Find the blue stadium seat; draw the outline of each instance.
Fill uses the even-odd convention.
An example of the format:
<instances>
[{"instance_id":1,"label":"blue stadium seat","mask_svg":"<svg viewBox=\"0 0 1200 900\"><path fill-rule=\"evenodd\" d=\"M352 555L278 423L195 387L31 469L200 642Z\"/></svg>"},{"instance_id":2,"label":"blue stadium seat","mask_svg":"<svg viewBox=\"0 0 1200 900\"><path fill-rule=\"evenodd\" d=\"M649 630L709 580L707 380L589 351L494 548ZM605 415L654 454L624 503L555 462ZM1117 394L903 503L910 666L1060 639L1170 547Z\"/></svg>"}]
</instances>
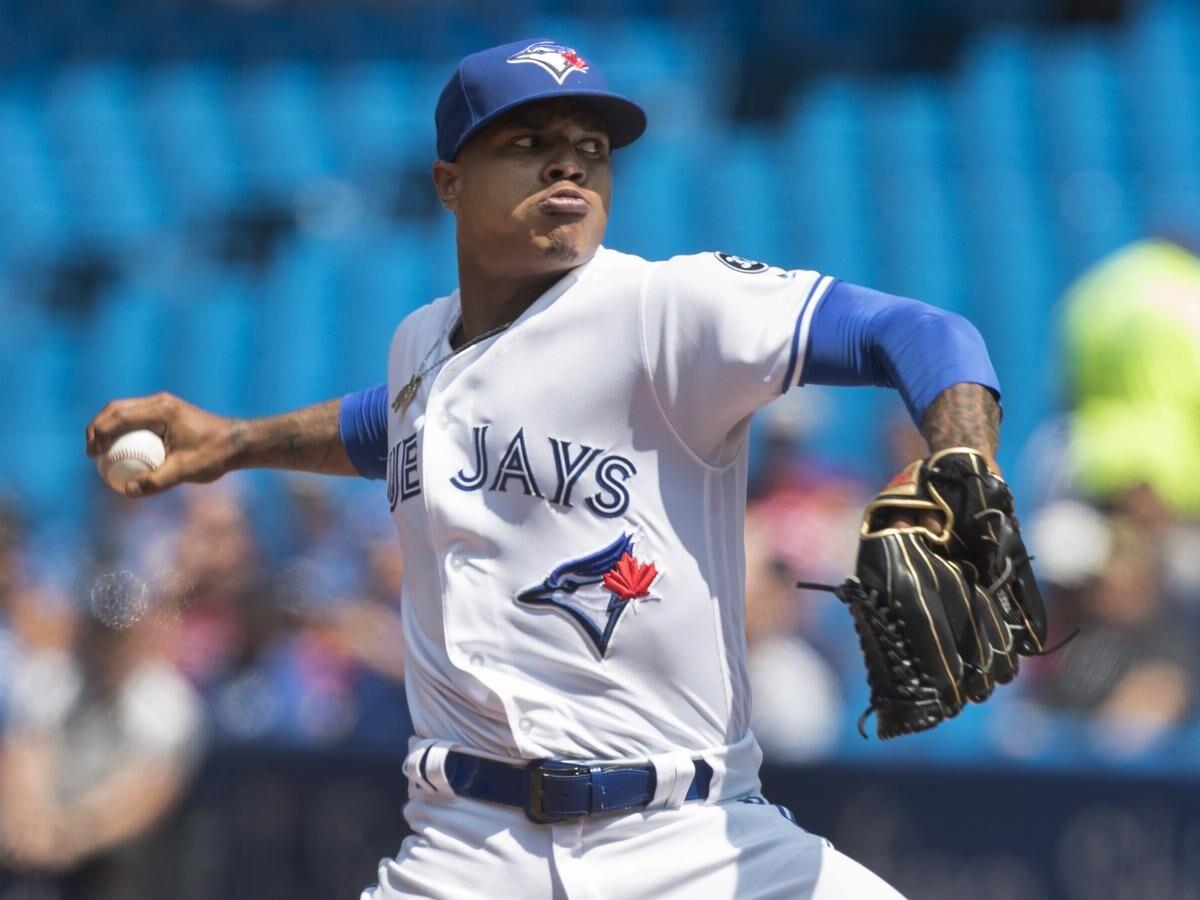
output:
<instances>
[{"instance_id":1,"label":"blue stadium seat","mask_svg":"<svg viewBox=\"0 0 1200 900\"><path fill-rule=\"evenodd\" d=\"M869 138L873 148L873 165L884 172L914 168L941 173L949 162L950 152L948 130L949 109L945 79L912 76L896 80L871 92L867 114L869 125Z\"/></svg>"},{"instance_id":2,"label":"blue stadium seat","mask_svg":"<svg viewBox=\"0 0 1200 900\"><path fill-rule=\"evenodd\" d=\"M779 187L793 213L801 266L831 274L852 283L879 287L879 253L868 184L868 134L865 127L868 93L865 82L855 78L828 77L817 80L796 95L789 109L779 143L787 167L780 172ZM871 437L862 423L876 421L881 400L876 391L840 391L835 398L827 395L828 388L805 388L826 413L821 428L809 438L814 451L828 458L837 458L852 469L869 472L875 455L870 449Z\"/></svg>"},{"instance_id":3,"label":"blue stadium seat","mask_svg":"<svg viewBox=\"0 0 1200 900\"><path fill-rule=\"evenodd\" d=\"M426 256L430 241L427 228L412 226L376 233L352 249L347 261L345 294L338 311L343 323L343 341L339 348L338 375L349 388L364 387L387 379L386 361L392 333L406 314L453 288L453 269L443 265L441 271L433 271L438 265Z\"/></svg>"},{"instance_id":4,"label":"blue stadium seat","mask_svg":"<svg viewBox=\"0 0 1200 900\"><path fill-rule=\"evenodd\" d=\"M1107 34L1078 32L1048 40L1041 49L1037 74L1037 106L1045 138L1043 150L1051 166L1059 171L1094 170L1122 172L1125 165L1117 76L1113 64L1113 43Z\"/></svg>"},{"instance_id":5,"label":"blue stadium seat","mask_svg":"<svg viewBox=\"0 0 1200 900\"><path fill-rule=\"evenodd\" d=\"M297 186L305 181L330 173L330 156L323 137L318 104L320 72L307 65L293 63L256 67L238 79L235 88L235 121L245 164L252 182L266 194L276 197L288 197Z\"/></svg>"},{"instance_id":6,"label":"blue stadium seat","mask_svg":"<svg viewBox=\"0 0 1200 900\"><path fill-rule=\"evenodd\" d=\"M696 189L696 177L710 156L712 149L698 145L662 140L651 132L640 140L614 156L614 199L607 242L614 248L657 259L704 249L699 243L695 225L703 211Z\"/></svg>"},{"instance_id":7,"label":"blue stadium seat","mask_svg":"<svg viewBox=\"0 0 1200 900\"><path fill-rule=\"evenodd\" d=\"M251 387L252 407L262 412L291 409L328 399L337 389L336 371L344 326L342 305L345 299L337 248L333 244L300 238L284 247L277 262L267 277L255 302L254 321L254 368Z\"/></svg>"},{"instance_id":8,"label":"blue stadium seat","mask_svg":"<svg viewBox=\"0 0 1200 900\"><path fill-rule=\"evenodd\" d=\"M387 62L372 62L330 70L327 88L323 92L323 122L339 168L355 172L391 165L418 152L430 158L434 144L433 108L417 109L428 97L418 96L409 70L398 64Z\"/></svg>"},{"instance_id":9,"label":"blue stadium seat","mask_svg":"<svg viewBox=\"0 0 1200 900\"><path fill-rule=\"evenodd\" d=\"M951 151L946 126L948 115L945 87L928 79L907 79L873 94L869 113L870 167L873 171L880 251L881 287L952 310L965 311L965 262L961 250L961 230L954 193L955 173L950 164Z\"/></svg>"},{"instance_id":10,"label":"blue stadium seat","mask_svg":"<svg viewBox=\"0 0 1200 900\"><path fill-rule=\"evenodd\" d=\"M164 389L164 372L172 368L164 353L167 318L167 299L162 291L140 279L130 279L117 285L97 308L87 330L83 364L90 373L86 386L89 402L101 404L112 398L145 395Z\"/></svg>"},{"instance_id":11,"label":"blue stadium seat","mask_svg":"<svg viewBox=\"0 0 1200 900\"><path fill-rule=\"evenodd\" d=\"M19 482L11 484L39 514L49 515L71 506L79 508L83 479L94 472L82 451L82 438L88 417L96 411L80 400L80 391L87 374L75 362L78 346L77 334L65 323L52 318L33 306L25 306L21 314L5 321L19 324L20 353L9 358L14 364L0 367L4 379L4 408L22 427L6 429L0 435L0 472L21 472ZM30 445L39 448L35 457L29 454Z\"/></svg>"},{"instance_id":12,"label":"blue stadium seat","mask_svg":"<svg viewBox=\"0 0 1200 900\"><path fill-rule=\"evenodd\" d=\"M46 119L67 186L67 200L76 212L79 229L90 243L119 245L151 234L163 219L158 196L159 185L147 157L139 121L133 113L134 77L129 69L117 65L93 64L68 67L57 76L48 93Z\"/></svg>"},{"instance_id":13,"label":"blue stadium seat","mask_svg":"<svg viewBox=\"0 0 1200 900\"><path fill-rule=\"evenodd\" d=\"M1053 337L1045 326L1047 313L1067 278L1061 258L1058 197L1040 151L1040 121L1029 112L1037 105L1039 88L1034 73L1037 47L1031 34L998 30L970 46L954 90L955 145L960 156L963 236L962 251L970 266L966 288L971 301L970 315L987 340L1006 397L1005 452L1020 446L1053 401L1048 365ZM1043 60L1050 65L1052 53Z\"/></svg>"},{"instance_id":14,"label":"blue stadium seat","mask_svg":"<svg viewBox=\"0 0 1200 900\"><path fill-rule=\"evenodd\" d=\"M1044 139L1043 150L1062 225L1062 249L1067 267L1078 271L1137 236L1142 230L1141 212L1128 182L1129 160L1126 149L1129 144L1119 99L1119 87L1113 60L1114 43L1108 35L1077 31L1066 39L1045 42L1038 81L1040 124Z\"/></svg>"},{"instance_id":15,"label":"blue stadium seat","mask_svg":"<svg viewBox=\"0 0 1200 900\"><path fill-rule=\"evenodd\" d=\"M1013 452L1057 401L1052 379L1056 337L1048 326L1049 312L1071 273L1062 262L1057 229L1047 222L1047 200L1036 182L1021 173L997 171L977 174L966 187L975 210L967 232L967 247L974 263L970 288L974 301L971 317L984 335L1007 399L1005 420L1006 452Z\"/></svg>"},{"instance_id":16,"label":"blue stadium seat","mask_svg":"<svg viewBox=\"0 0 1200 900\"><path fill-rule=\"evenodd\" d=\"M877 250L868 208L866 141L863 125L865 94L862 84L852 79L830 78L818 81L797 96L789 112L782 140L789 166L779 188L791 197L797 226L810 266L853 282L870 285L876 283Z\"/></svg>"},{"instance_id":17,"label":"blue stadium seat","mask_svg":"<svg viewBox=\"0 0 1200 900\"><path fill-rule=\"evenodd\" d=\"M168 363L161 368L163 389L172 391L201 406L226 414L248 414L255 410L252 399L257 378L257 350L253 338L257 301L250 283L242 276L213 269L190 272L186 282L168 289L162 346Z\"/></svg>"},{"instance_id":18,"label":"blue stadium seat","mask_svg":"<svg viewBox=\"0 0 1200 900\"><path fill-rule=\"evenodd\" d=\"M31 398L29 385L37 385L40 373L31 372L31 367L36 365L32 343L40 340L47 326L45 313L41 306L30 302L28 297L18 295L13 284L0 282L0 318L6 327L0 328L0 382L6 386L0 393L0 417L7 421L21 421L31 408L37 405L43 395Z\"/></svg>"},{"instance_id":19,"label":"blue stadium seat","mask_svg":"<svg viewBox=\"0 0 1200 900\"><path fill-rule=\"evenodd\" d=\"M1027 34L1007 31L996 31L973 43L967 50L961 71L951 88L953 100L953 122L956 132L955 143L965 169L1012 170L1032 170L1039 161L1037 121L1030 113L1036 99L1033 71L1034 42Z\"/></svg>"},{"instance_id":20,"label":"blue stadium seat","mask_svg":"<svg viewBox=\"0 0 1200 900\"><path fill-rule=\"evenodd\" d=\"M1200 46L1200 13L1190 4L1158 3L1144 8L1126 33L1121 60L1121 87L1126 100L1123 112L1130 124L1131 158L1134 179L1145 204L1145 227L1152 231L1200 233L1200 73L1195 64L1196 47Z\"/></svg>"},{"instance_id":21,"label":"blue stadium seat","mask_svg":"<svg viewBox=\"0 0 1200 900\"><path fill-rule=\"evenodd\" d=\"M657 18L642 18L632 22L625 22L611 27L611 36L602 41L605 67L615 89L627 87L630 93L693 90L706 94L719 103L727 99L731 81L726 77L716 43L708 39L703 30L681 27L679 21Z\"/></svg>"},{"instance_id":22,"label":"blue stadium seat","mask_svg":"<svg viewBox=\"0 0 1200 900\"><path fill-rule=\"evenodd\" d=\"M696 193L703 206L702 233L695 234L687 250L721 250L791 268L802 266L805 254L799 243L797 230L792 227L793 217L779 190L781 178L771 136L764 131L747 129L727 133L711 127L705 131L705 140L723 148L724 162L719 166L699 165L696 175Z\"/></svg>"},{"instance_id":23,"label":"blue stadium seat","mask_svg":"<svg viewBox=\"0 0 1200 900\"><path fill-rule=\"evenodd\" d=\"M164 191L173 214L184 218L219 212L235 202L244 186L243 165L233 133L229 111L230 99L229 74L224 68L211 65L181 63L149 72L144 78L140 107L155 166L164 184Z\"/></svg>"},{"instance_id":24,"label":"blue stadium seat","mask_svg":"<svg viewBox=\"0 0 1200 900\"><path fill-rule=\"evenodd\" d=\"M64 193L60 175L43 122L37 112L37 99L31 91L9 87L0 94L0 206L5 212L0 218L0 256L44 255L68 243L72 239L73 221Z\"/></svg>"}]
</instances>

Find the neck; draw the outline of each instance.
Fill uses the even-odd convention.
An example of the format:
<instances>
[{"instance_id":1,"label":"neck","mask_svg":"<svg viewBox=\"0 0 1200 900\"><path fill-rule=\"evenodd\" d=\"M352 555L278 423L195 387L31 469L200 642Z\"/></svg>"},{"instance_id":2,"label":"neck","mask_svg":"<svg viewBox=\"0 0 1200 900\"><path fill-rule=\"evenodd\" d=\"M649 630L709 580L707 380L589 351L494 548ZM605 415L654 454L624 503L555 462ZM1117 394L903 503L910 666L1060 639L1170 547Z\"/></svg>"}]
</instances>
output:
<instances>
[{"instance_id":1,"label":"neck","mask_svg":"<svg viewBox=\"0 0 1200 900\"><path fill-rule=\"evenodd\" d=\"M520 275L508 273L499 273L476 264L460 251L459 260L459 296L462 313L461 327L456 330L453 343L455 347L514 321L536 300L575 266L570 266L559 270Z\"/></svg>"}]
</instances>

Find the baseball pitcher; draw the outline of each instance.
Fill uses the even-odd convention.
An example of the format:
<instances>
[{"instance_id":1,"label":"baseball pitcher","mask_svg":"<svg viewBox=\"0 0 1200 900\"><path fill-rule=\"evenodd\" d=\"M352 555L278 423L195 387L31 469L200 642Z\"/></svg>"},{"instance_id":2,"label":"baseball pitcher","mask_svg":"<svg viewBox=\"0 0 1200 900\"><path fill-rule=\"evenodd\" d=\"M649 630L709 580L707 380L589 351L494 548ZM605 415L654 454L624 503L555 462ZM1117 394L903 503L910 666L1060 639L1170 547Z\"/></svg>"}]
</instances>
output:
<instances>
[{"instance_id":1,"label":"baseball pitcher","mask_svg":"<svg viewBox=\"0 0 1200 900\"><path fill-rule=\"evenodd\" d=\"M466 56L448 81L437 106L436 192L457 223L458 289L405 317L392 337L385 384L284 415L258 420L228 420L166 395L110 402L87 428L88 451L96 456L123 432L145 427L163 435L169 452L162 466L130 482L129 496L148 496L184 481L207 482L238 468L271 467L382 479L406 562L402 600L408 700L416 732L403 763L411 789L406 815L413 832L362 898L886 898L897 892L760 795L760 751L752 733L743 618L743 549L748 423L755 409L804 384L877 385L898 389L932 452L892 482L867 511L858 572L837 589L860 631L881 736L930 727L1014 675L1018 654L1040 652L1044 623L1007 493L993 463L1000 419L997 380L978 332L961 317L805 270L786 270L718 251L653 262L602 246L611 201L613 153L641 136L647 119L636 103L610 91L590 56L552 40L526 40Z\"/></svg>"}]
</instances>

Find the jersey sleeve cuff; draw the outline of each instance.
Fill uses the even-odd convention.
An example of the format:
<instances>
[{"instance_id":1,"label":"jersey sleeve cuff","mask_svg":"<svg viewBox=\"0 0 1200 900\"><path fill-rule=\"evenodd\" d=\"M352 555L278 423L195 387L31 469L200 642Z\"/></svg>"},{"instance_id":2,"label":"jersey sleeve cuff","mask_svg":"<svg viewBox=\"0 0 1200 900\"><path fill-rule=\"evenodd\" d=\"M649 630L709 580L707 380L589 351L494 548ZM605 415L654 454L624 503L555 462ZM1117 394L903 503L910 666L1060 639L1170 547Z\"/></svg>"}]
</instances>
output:
<instances>
[{"instance_id":1,"label":"jersey sleeve cuff","mask_svg":"<svg viewBox=\"0 0 1200 900\"><path fill-rule=\"evenodd\" d=\"M387 447L387 386L385 382L373 387L344 395L339 412L339 433L347 455L361 476L380 481L386 479Z\"/></svg>"},{"instance_id":2,"label":"jersey sleeve cuff","mask_svg":"<svg viewBox=\"0 0 1200 900\"><path fill-rule=\"evenodd\" d=\"M808 342L808 338L814 312L822 299L829 293L839 280L831 276L822 276L811 287L797 315L793 333L788 366L781 387L781 393L785 393L792 388L798 386L804 369L804 357Z\"/></svg>"}]
</instances>

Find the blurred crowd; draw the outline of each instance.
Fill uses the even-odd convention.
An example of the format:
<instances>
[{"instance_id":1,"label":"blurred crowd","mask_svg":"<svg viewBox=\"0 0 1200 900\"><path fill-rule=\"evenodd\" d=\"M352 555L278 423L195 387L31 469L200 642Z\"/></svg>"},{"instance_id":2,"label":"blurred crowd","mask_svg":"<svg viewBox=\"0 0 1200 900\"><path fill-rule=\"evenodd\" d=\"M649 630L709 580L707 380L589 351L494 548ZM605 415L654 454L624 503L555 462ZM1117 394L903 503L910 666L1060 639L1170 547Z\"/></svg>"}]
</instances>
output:
<instances>
[{"instance_id":1,"label":"blurred crowd","mask_svg":"<svg viewBox=\"0 0 1200 900\"><path fill-rule=\"evenodd\" d=\"M205 753L229 745L396 753L411 731L403 689L403 651L398 612L402 563L385 503L353 490L329 494L318 478L258 480L234 476L214 486L188 486L147 504L133 503L101 489L95 498L101 510L82 536L33 533L11 497L0 503L0 868L75 873L94 889L98 879L136 877L146 866L114 866L114 849L129 847L180 800ZM136 887L123 883L106 896L139 896ZM104 874L97 875L90 862L104 860Z\"/></svg>"},{"instance_id":2,"label":"blurred crowd","mask_svg":"<svg viewBox=\"0 0 1200 900\"><path fill-rule=\"evenodd\" d=\"M87 524L65 532L33 528L13 494L0 500L0 868L78 873L134 843L184 795L199 763L212 748L244 746L399 754L411 729L404 696L399 600L403 563L378 483L262 473L176 490L150 501L130 502L98 486ZM1024 677L949 726L887 746L893 758L934 756L1159 764L1179 741L1197 739L1197 651L1200 641L1200 442L1195 436L1200 381L1200 260L1173 244L1146 241L1104 262L1069 292L1061 309L1068 360L1063 411L1035 433L1010 475L1050 611L1052 642L1079 630L1074 640L1044 658L1024 662ZM856 639L846 609L826 595L796 592L795 579L837 583L853 568L859 517L868 497L895 471L927 450L899 403L878 428L878 471L867 473L838 467L810 452L805 440L822 392L814 388L782 398L755 421L746 535L747 627L754 698L753 725L772 763L878 754L880 742L861 742L854 726L868 696Z\"/></svg>"}]
</instances>

